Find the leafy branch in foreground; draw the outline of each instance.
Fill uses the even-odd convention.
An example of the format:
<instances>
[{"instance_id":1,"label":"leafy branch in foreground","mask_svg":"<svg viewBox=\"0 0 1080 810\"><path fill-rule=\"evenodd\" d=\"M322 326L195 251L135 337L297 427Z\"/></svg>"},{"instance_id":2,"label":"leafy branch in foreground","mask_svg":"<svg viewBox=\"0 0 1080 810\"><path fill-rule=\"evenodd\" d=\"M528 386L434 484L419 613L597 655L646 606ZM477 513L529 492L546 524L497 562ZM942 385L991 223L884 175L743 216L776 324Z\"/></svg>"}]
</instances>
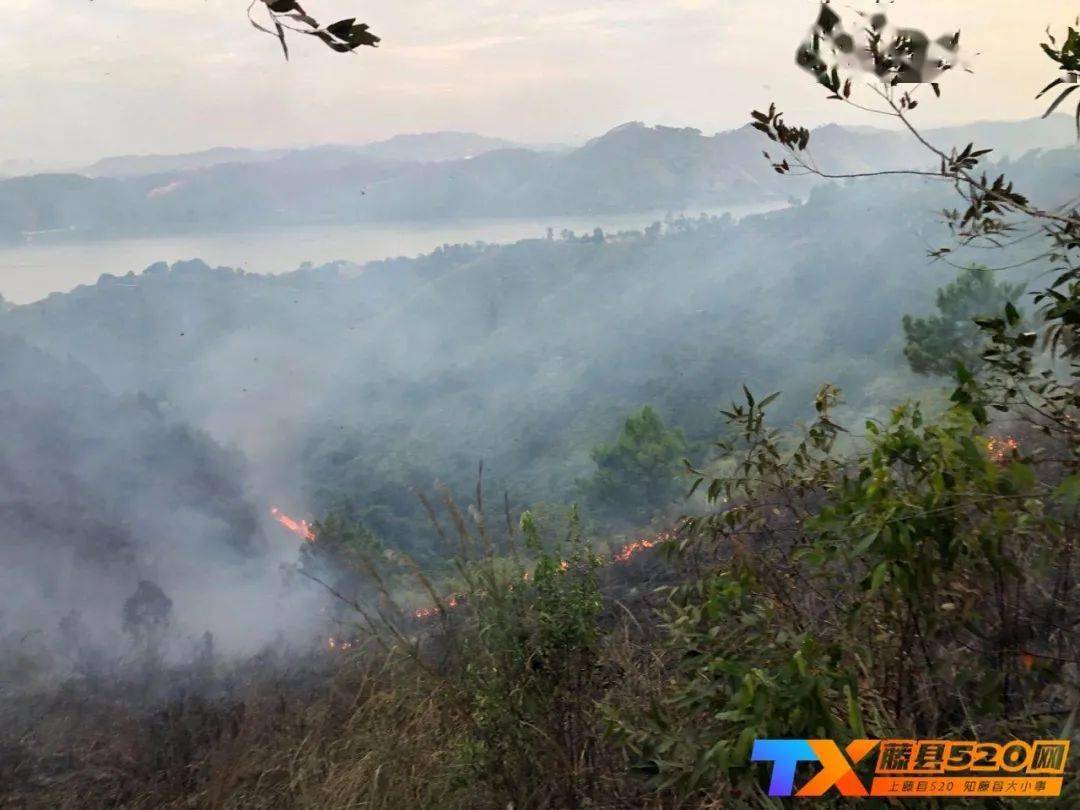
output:
<instances>
[{"instance_id":1,"label":"leafy branch in foreground","mask_svg":"<svg viewBox=\"0 0 1080 810\"><path fill-rule=\"evenodd\" d=\"M722 561L702 578L668 588L666 656L674 663L668 687L644 716L615 715L613 730L655 788L720 795L732 803L757 794L757 774L747 763L754 738L947 737L965 735L1015 738L1060 734L1061 720L1079 704L1080 618L1076 608L1076 485L1044 456L1054 443L1024 447L987 433L974 407L959 402L940 418L926 419L918 405L900 405L886 422L867 421L864 445L855 453L840 452L835 443L843 428L831 419L839 392L827 385L815 401L816 419L796 437L770 427L764 413L773 396L757 402L751 394L726 412L732 437L719 445L725 460L715 471L694 471L714 512L687 520L684 548L713 548Z\"/></svg>"},{"instance_id":2,"label":"leafy branch in foreground","mask_svg":"<svg viewBox=\"0 0 1080 810\"><path fill-rule=\"evenodd\" d=\"M655 788L723 800L725 806L769 805L748 758L754 738L828 738L843 742L862 737L1022 739L1071 736L1080 703L1080 619L1075 561L1080 521L1080 211L1039 209L1003 176L989 181L978 166L989 150L967 147L946 151L930 143L910 121L918 90L903 84L928 78L912 54L914 35L885 36L883 14L870 15L862 52L826 5L799 60L838 101L896 119L936 160L940 167L840 175L820 169L809 153L810 131L786 123L774 107L753 114L753 125L786 151L774 170L834 177L906 174L938 178L952 184L968 209L948 217L958 241L999 249L1011 232L1025 228L1046 242L1039 255L1058 275L1049 288L1035 295L1043 346L1010 299L1020 290L992 284L988 271L972 271L939 299L942 322L908 322L918 361L937 371L956 359L958 386L945 413L928 419L918 404L900 405L887 421L867 420L852 450L836 446L843 430L831 417L838 391L827 385L816 400L817 419L797 436L769 427L764 411L775 395L757 401L749 391L727 411L730 438L716 444L720 457L704 469L689 468L710 509L685 521L682 550L704 548L720 561L701 578L668 588L666 655L673 665L667 687L646 713L613 715L613 730ZM841 77L840 68L868 71L880 108L851 102L851 80ZM971 318L978 331L960 332L960 323L995 300L996 314ZM1078 43L1063 48L1065 68Z\"/></svg>"},{"instance_id":3,"label":"leafy branch in foreground","mask_svg":"<svg viewBox=\"0 0 1080 810\"><path fill-rule=\"evenodd\" d=\"M290 58L286 37L286 30L318 38L334 51L348 53L362 46L377 47L381 39L370 31L368 24L356 22L355 18L348 18L323 26L306 12L297 0L252 0L247 10L249 20L255 28L278 39L286 59ZM272 30L258 22L252 14L254 7L260 3L265 7Z\"/></svg>"},{"instance_id":4,"label":"leafy branch in foreground","mask_svg":"<svg viewBox=\"0 0 1080 810\"><path fill-rule=\"evenodd\" d=\"M1043 43L1041 47L1046 55L1058 65L1063 75L1051 81L1035 98L1040 98L1053 89L1064 84L1069 86L1061 90L1043 115L1044 119L1053 113L1080 85L1080 31L1070 27L1061 48L1055 48L1057 41L1051 32L1047 30L1048 43ZM1075 118L1078 137L1080 137L1080 101L1076 106ZM1080 17L1075 24L1080 28Z\"/></svg>"},{"instance_id":5,"label":"leafy branch in foreground","mask_svg":"<svg viewBox=\"0 0 1080 810\"><path fill-rule=\"evenodd\" d=\"M916 29L890 29L884 14L860 15L866 26L848 34L836 12L825 3L807 41L801 45L796 57L797 63L812 74L829 92L828 97L860 110L894 119L928 151L938 165L937 170L922 167L855 173L837 173L818 166L809 149L811 133L806 128L788 124L773 104L767 112L753 111L751 125L783 148L785 155L779 161L765 154L779 174L813 175L828 179L843 179L873 176L914 175L951 182L968 202L965 212L946 212L957 234L966 242L984 239L1000 247L1000 237L1017 228L1005 218L1011 214L1057 227L1080 228L1080 218L1074 212L1041 210L1016 190L1002 175L992 179L978 173L979 163L992 149L976 149L974 144L948 150L931 143L914 125L910 115L920 104L919 92L927 85L939 99L942 85L935 79L959 65L959 33L932 41ZM1064 82L1075 85L1062 92L1063 96L1075 89L1080 63L1080 34L1072 28L1060 51L1044 44L1043 49L1066 73L1042 90L1040 96ZM869 88L878 99L871 106L854 100L854 77L859 74L870 76ZM1047 112L1051 113L1063 99L1059 97Z\"/></svg>"},{"instance_id":6,"label":"leafy branch in foreground","mask_svg":"<svg viewBox=\"0 0 1080 810\"><path fill-rule=\"evenodd\" d=\"M996 249L1015 246L1033 238L1039 247L1022 264L1044 264L1054 280L1034 296L1042 326L1042 345L1073 364L1068 380L1046 371L1046 361L1032 353L1039 334L1018 328L1015 310L1000 317L981 319L978 323L992 344L982 359L995 370L992 381L980 394L982 405L1004 411L1016 408L1041 431L1068 432L1080 440L1080 432L1075 428L1080 399L1073 390L1080 379L1080 236L1080 211L1073 201L1048 209L1034 203L1001 173L995 177L979 169L989 150L971 145L947 150L932 143L911 119L922 87L908 85L903 61L891 56L900 46L881 37L876 15L865 32L868 60L846 60L845 49L852 49L832 10L818 17L809 46L816 60L799 60L830 93L827 98L894 119L938 162L938 169L919 167L867 173L832 173L817 166L810 151L810 131L787 123L773 104L766 112L753 111L753 125L784 150L786 156L776 161L766 153L778 173L809 174L827 178L853 178L869 176L912 175L941 180L951 184L964 204L943 214L959 245ZM1039 97L1062 84L1069 84L1047 112L1052 112L1075 87L1080 66L1080 33L1072 28L1059 49L1053 35L1042 50L1066 73L1039 92ZM871 108L852 100L852 78L842 78L841 69L871 73L870 89L881 103ZM942 259L955 249L947 246L930 252L933 258ZM939 83L929 82L935 97L942 96ZM972 393L958 390L958 398Z\"/></svg>"}]
</instances>

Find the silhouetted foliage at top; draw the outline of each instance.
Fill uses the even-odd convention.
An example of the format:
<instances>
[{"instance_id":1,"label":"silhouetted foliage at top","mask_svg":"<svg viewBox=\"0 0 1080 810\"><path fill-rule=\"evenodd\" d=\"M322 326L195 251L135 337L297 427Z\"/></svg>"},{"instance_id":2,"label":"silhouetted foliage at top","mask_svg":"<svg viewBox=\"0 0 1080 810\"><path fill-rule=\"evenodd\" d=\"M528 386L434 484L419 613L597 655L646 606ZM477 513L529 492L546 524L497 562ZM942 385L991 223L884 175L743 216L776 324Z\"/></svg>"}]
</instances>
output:
<instances>
[{"instance_id":1,"label":"silhouetted foliage at top","mask_svg":"<svg viewBox=\"0 0 1080 810\"><path fill-rule=\"evenodd\" d=\"M819 60L812 63L800 60L830 92L829 98L897 121L938 161L937 169L916 167L884 171L832 172L818 165L810 150L810 134L806 128L789 124L773 104L767 112L753 111L751 124L785 151L778 160L765 153L777 173L832 178L883 177L910 175L943 181L954 187L964 204L942 213L960 246L1002 248L1027 243L1031 237L1041 235L1047 238L1033 243L1044 246L1020 264L1048 261L1060 272L1051 287L1034 296L1048 322L1044 335L1046 344L1075 360L1080 354L1076 331L1080 323L1080 272L1073 257L1080 242L1080 211L1065 206L1052 210L1043 209L1019 192L1004 174L987 174L983 162L992 150L971 144L947 149L934 144L911 120L923 85L901 89L900 85L911 80L903 65L888 56L893 45L885 45L877 33L885 21L872 16L862 53L845 63L845 48L850 45L842 32L837 14L826 4L812 32L810 50ZM1072 28L1059 50L1050 32L1050 43L1041 47L1065 74L1044 87L1039 96L1064 83L1073 85L1061 93L1045 114L1051 113L1075 87L1080 59L1080 35ZM865 72L864 62L873 66L869 89L882 104L867 106L852 100L852 77L842 79L841 69ZM1027 349L1034 345L1035 332L1012 336L1023 341L1014 348ZM955 248L944 247L931 251L932 258L947 259ZM939 83L928 82L936 98L942 96ZM1030 356L1016 360L1024 368L1030 363ZM1003 329L1019 321L999 320ZM825 40L833 43L831 51L823 47ZM997 335L1001 342L1010 340L1003 335Z\"/></svg>"},{"instance_id":2,"label":"silhouetted foliage at top","mask_svg":"<svg viewBox=\"0 0 1080 810\"><path fill-rule=\"evenodd\" d=\"M332 50L343 53L353 52L361 46L377 47L381 39L370 31L368 24L356 22L355 18L347 18L324 26L306 12L297 0L251 0L247 10L249 20L255 28L278 39L286 59L290 58L286 36L286 31L312 36L323 41ZM259 4L266 7L269 28L257 21L251 12Z\"/></svg>"},{"instance_id":3,"label":"silhouetted foliage at top","mask_svg":"<svg viewBox=\"0 0 1080 810\"><path fill-rule=\"evenodd\" d=\"M823 3L809 36L796 51L796 63L815 75L818 81L836 93L842 92L838 72L846 68L868 73L892 84L928 82L955 66L959 48L960 33L945 34L933 40L919 29L890 27L885 13L871 14L856 12L860 21L848 32L840 15L828 3ZM850 79L845 86L845 93L850 91Z\"/></svg>"},{"instance_id":4,"label":"silhouetted foliage at top","mask_svg":"<svg viewBox=\"0 0 1080 810\"><path fill-rule=\"evenodd\" d=\"M1058 91L1056 97L1045 112L1044 117L1050 116L1080 85L1080 31L1069 26L1068 32L1060 48L1056 48L1057 40L1049 30L1047 31L1048 43L1043 43L1041 47L1046 55L1058 65L1062 74L1041 90L1036 98L1040 98L1054 89L1064 85L1069 85ZM1075 113L1075 118L1078 137L1080 137L1080 102L1078 102ZM1080 17L1076 24L1080 28Z\"/></svg>"},{"instance_id":5,"label":"silhouetted foliage at top","mask_svg":"<svg viewBox=\"0 0 1080 810\"><path fill-rule=\"evenodd\" d=\"M381 39L370 32L368 24L356 22L355 18L347 18L324 26L306 12L297 0L253 0L248 8L249 19L255 28L278 39L287 60L289 56L286 30L318 38L334 51L348 53L362 46L377 47ZM259 23L252 15L252 11L258 2L265 6L273 30Z\"/></svg>"}]
</instances>

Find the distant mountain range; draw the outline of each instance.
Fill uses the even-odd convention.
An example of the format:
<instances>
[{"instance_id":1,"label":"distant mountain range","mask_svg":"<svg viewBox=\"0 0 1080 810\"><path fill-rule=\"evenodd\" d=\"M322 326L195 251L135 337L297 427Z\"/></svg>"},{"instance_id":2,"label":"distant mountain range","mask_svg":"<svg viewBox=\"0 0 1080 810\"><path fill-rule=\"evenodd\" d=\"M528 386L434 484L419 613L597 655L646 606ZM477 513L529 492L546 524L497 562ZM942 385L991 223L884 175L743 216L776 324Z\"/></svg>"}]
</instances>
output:
<instances>
[{"instance_id":1,"label":"distant mountain range","mask_svg":"<svg viewBox=\"0 0 1080 810\"><path fill-rule=\"evenodd\" d=\"M521 144L502 139L470 133L446 131L442 132L397 135L389 139L362 145L328 145L305 148L260 150L229 147L220 147L198 152L173 155L133 155L108 157L98 161L79 173L86 176L120 178L162 173L192 171L230 163L263 163L282 160L313 161L317 163L327 157L338 160L348 157L369 157L383 160L409 162L435 162L468 158L498 149L523 148Z\"/></svg>"},{"instance_id":2,"label":"distant mountain range","mask_svg":"<svg viewBox=\"0 0 1080 810\"><path fill-rule=\"evenodd\" d=\"M817 179L779 178L760 153L770 144L750 126L709 136L693 128L650 127L636 121L618 127L578 148L544 151L474 134L449 132L401 136L365 146L332 146L264 151L225 148L187 155L107 158L79 174L44 174L0 180L0 239L17 242L50 235L97 238L373 221L490 217L605 214L664 210L679 211L774 200L807 193ZM926 151L905 133L830 125L815 130L810 145L821 167L839 173L929 165ZM1030 149L1062 147L1075 142L1071 121L1063 117L980 124L930 131L926 135L945 148L970 142L998 148L993 157L1016 157Z\"/></svg>"}]
</instances>

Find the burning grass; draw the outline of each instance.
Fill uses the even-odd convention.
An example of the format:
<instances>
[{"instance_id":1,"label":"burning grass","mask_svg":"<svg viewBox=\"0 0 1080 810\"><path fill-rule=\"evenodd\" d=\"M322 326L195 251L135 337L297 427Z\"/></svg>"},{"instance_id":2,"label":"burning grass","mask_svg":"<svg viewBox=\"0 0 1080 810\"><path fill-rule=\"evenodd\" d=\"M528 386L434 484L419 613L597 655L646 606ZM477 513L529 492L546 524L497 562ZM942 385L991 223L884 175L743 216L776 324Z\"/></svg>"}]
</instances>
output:
<instances>
[{"instance_id":1,"label":"burning grass","mask_svg":"<svg viewBox=\"0 0 1080 810\"><path fill-rule=\"evenodd\" d=\"M334 650L300 656L270 653L233 666L159 668L131 674L127 680L79 679L31 697L0 697L0 806L35 808L324 808L507 807L508 798L493 781L477 776L477 718L474 700L464 687L471 625L459 618L452 623L423 623L429 631L421 658L399 645L386 650L374 640L334 640ZM611 630L599 669L603 682L582 693L588 707L596 700L646 701L650 688L647 670L656 663L640 640L653 624L647 619L649 589L627 588L628 569L622 567L605 578L610 590L603 621ZM639 806L641 785L626 778L626 762L617 747L604 744L602 719L590 711L589 726L578 731L590 742L590 759L568 770L557 749L535 753L538 770L528 806L556 806L570 771L581 790L597 798L593 806Z\"/></svg>"},{"instance_id":2,"label":"burning grass","mask_svg":"<svg viewBox=\"0 0 1080 810\"><path fill-rule=\"evenodd\" d=\"M0 806L35 808L344 808L562 806L641 806L658 798L630 776L625 752L605 737L604 703L645 711L657 683L650 673L660 664L652 650L657 578L668 576L666 567L645 562L646 552L673 538L665 532L616 543L602 558L579 544L566 558L532 540L536 569L519 558L509 515L505 537L493 537L476 509L471 530L450 501L445 505L463 539L461 546L479 555L456 560L470 590L443 597L415 563L391 552L381 562L400 577L388 585L376 561L360 557L374 585L372 604L337 598L344 612L355 611L351 626L338 615L335 631L305 651L274 649L241 663L226 663L207 655L186 665L165 665L151 656L120 671L81 676L31 694L0 694ZM338 559L320 544L322 527L272 509L274 520L298 539L308 560ZM407 580L421 583L433 606L401 611L389 594ZM595 574L598 587L595 610L558 617L568 604L591 598L581 589ZM598 639L562 653L567 631ZM514 773L504 769L504 754L517 758ZM520 692L534 695L523 703L513 696ZM507 682L491 691L492 676Z\"/></svg>"}]
</instances>

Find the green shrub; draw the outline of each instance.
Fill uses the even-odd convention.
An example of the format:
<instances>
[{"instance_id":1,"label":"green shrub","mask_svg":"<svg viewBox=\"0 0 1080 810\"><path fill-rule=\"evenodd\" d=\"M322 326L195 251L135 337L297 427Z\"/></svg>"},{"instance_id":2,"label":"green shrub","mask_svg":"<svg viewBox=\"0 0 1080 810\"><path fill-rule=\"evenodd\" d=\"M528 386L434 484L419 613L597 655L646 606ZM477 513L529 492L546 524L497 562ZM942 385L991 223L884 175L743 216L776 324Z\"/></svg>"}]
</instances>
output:
<instances>
[{"instance_id":1,"label":"green shrub","mask_svg":"<svg viewBox=\"0 0 1080 810\"><path fill-rule=\"evenodd\" d=\"M597 445L591 453L597 469L586 485L592 503L609 515L616 514L627 523L647 521L660 508L672 502L679 491L680 460L686 455L687 444L681 429L667 429L658 413L651 406L644 406L640 411L627 418L622 430L614 443Z\"/></svg>"}]
</instances>

